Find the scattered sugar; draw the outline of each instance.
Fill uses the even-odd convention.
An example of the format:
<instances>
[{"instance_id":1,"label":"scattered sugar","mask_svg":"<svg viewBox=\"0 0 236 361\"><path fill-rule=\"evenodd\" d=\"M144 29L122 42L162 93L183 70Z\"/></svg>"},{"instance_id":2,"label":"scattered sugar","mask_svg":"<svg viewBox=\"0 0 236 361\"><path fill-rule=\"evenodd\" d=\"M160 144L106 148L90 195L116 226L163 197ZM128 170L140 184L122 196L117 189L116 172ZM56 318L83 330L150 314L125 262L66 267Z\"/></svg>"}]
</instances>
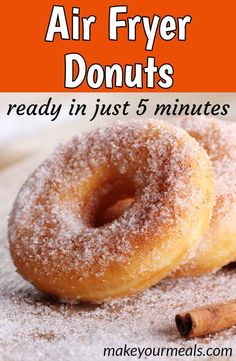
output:
<instances>
[{"instance_id":1,"label":"scattered sugar","mask_svg":"<svg viewBox=\"0 0 236 361\"><path fill-rule=\"evenodd\" d=\"M97 361L103 360L103 347L122 347L126 344L132 347L190 347L196 344L204 348L211 347L232 347L235 355L230 360L236 360L236 327L231 328L213 335L191 340L184 340L179 336L174 323L174 318L177 313L189 310L198 306L232 299L236 293L236 284L235 269L227 269L205 277L173 280L169 279L164 280L157 285L135 296L98 305L80 304L76 305L60 304L37 291L23 280L15 273L6 248L1 256L0 293L0 359L15 361L73 361L77 360L84 361L92 360ZM181 357L177 361L197 360L190 357ZM129 357L122 357L122 360L129 360ZM167 356L162 360L170 360ZM148 360L155 360L151 356Z\"/></svg>"}]
</instances>

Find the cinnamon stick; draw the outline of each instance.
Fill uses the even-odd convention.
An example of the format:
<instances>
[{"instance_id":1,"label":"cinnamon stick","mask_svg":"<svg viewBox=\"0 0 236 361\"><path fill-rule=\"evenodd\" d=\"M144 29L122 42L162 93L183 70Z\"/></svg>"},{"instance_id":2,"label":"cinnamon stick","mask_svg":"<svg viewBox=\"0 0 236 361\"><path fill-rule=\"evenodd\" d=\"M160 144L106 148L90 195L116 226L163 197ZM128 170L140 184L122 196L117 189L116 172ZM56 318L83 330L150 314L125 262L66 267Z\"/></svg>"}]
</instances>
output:
<instances>
[{"instance_id":1,"label":"cinnamon stick","mask_svg":"<svg viewBox=\"0 0 236 361\"><path fill-rule=\"evenodd\" d=\"M184 313L178 314L175 318L176 325L181 335L182 336L188 338L198 337L217 332L224 329L228 328L236 324L236 300L232 300L221 304L216 304L200 307Z\"/></svg>"}]
</instances>

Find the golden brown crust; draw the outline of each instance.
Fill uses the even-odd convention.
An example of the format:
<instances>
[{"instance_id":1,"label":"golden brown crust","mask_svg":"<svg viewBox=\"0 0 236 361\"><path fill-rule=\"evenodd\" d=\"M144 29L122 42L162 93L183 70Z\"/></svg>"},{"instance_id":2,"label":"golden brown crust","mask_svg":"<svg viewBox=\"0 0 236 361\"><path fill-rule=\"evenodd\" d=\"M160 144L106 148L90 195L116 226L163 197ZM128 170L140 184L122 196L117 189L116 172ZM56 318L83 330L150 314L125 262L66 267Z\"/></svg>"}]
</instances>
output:
<instances>
[{"instance_id":1,"label":"golden brown crust","mask_svg":"<svg viewBox=\"0 0 236 361\"><path fill-rule=\"evenodd\" d=\"M11 255L20 274L42 291L67 300L87 300L97 302L134 293L156 283L180 264L208 226L213 202L213 179L211 166L205 151L185 132L162 122L158 123L148 122L135 122L131 125L119 124L113 127L101 128L88 134L76 137L66 145L61 145L35 172L28 180L19 192L9 219L9 236ZM132 204L114 220L98 227L99 215L122 198L133 198Z\"/></svg>"}]
</instances>

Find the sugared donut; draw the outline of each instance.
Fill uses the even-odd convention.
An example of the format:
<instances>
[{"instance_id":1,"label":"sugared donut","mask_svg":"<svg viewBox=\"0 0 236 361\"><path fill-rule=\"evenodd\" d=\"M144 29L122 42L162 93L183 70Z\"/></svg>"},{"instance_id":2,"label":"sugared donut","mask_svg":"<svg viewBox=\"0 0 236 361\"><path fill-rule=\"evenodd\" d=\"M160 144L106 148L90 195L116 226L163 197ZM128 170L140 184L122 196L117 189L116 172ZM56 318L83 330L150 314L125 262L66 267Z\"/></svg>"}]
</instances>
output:
<instances>
[{"instance_id":1,"label":"sugared donut","mask_svg":"<svg viewBox=\"0 0 236 361\"><path fill-rule=\"evenodd\" d=\"M187 255L191 247L195 246L208 225L213 205L213 173L208 156L195 140L184 131L165 123L144 122L140 121L130 125L120 124L98 129L87 134L77 136L65 145L60 145L48 159L31 175L18 194L9 218L9 232L10 250L18 272L40 290L68 301L85 300L97 302L134 293L154 284L175 268ZM117 218L108 223L101 225L100 215L120 199L133 198L132 204Z\"/></svg>"},{"instance_id":2,"label":"sugared donut","mask_svg":"<svg viewBox=\"0 0 236 361\"><path fill-rule=\"evenodd\" d=\"M181 276L200 275L216 270L229 263L236 260L236 124L231 122L222 121L210 118L201 117L192 118L174 119L171 123L188 131L206 150L212 162L215 175L216 201L210 226L204 235L202 240L191 259L176 271L175 275Z\"/></svg>"}]
</instances>

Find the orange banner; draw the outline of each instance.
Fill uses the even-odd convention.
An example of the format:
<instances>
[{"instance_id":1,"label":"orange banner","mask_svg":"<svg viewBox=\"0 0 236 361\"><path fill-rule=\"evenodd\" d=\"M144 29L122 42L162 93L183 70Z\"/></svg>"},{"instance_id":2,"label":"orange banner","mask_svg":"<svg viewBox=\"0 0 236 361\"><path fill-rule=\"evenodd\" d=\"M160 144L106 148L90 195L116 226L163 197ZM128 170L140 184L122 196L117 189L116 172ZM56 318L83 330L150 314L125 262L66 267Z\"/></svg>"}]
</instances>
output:
<instances>
[{"instance_id":1,"label":"orange banner","mask_svg":"<svg viewBox=\"0 0 236 361\"><path fill-rule=\"evenodd\" d=\"M236 78L235 23L236 5L235 0L230 0L226 2L177 0L169 1L133 1L129 0L111 1L61 1L57 3L53 1L34 2L26 0L18 2L3 1L1 5L0 23L1 37L1 76L0 91L41 91L45 92L76 91L88 92L93 91L152 91L217 92L236 91Z\"/></svg>"}]
</instances>

